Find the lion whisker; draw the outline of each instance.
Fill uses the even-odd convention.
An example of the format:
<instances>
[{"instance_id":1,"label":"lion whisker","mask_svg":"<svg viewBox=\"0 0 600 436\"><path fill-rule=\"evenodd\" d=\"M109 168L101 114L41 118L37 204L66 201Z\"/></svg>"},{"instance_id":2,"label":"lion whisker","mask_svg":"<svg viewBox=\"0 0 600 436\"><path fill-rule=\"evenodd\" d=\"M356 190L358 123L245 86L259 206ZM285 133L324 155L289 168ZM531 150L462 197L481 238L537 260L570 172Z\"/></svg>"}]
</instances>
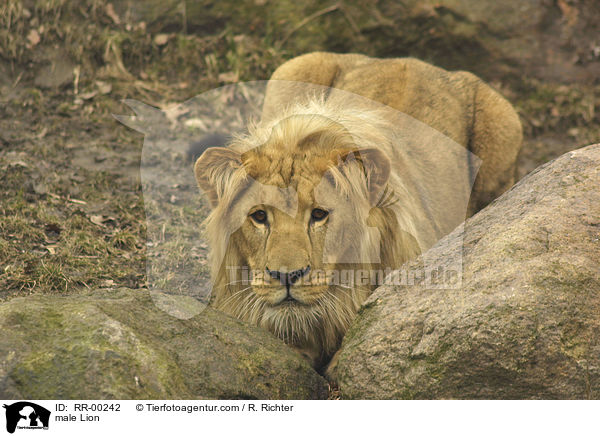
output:
<instances>
[{"instance_id":1,"label":"lion whisker","mask_svg":"<svg viewBox=\"0 0 600 436\"><path fill-rule=\"evenodd\" d=\"M235 299L239 299L241 296L241 294L245 292L251 288L251 286L246 287L240 290L236 291L225 299L221 304L220 302L220 306L225 307L229 305L229 303L233 302L235 297Z\"/></svg>"}]
</instances>

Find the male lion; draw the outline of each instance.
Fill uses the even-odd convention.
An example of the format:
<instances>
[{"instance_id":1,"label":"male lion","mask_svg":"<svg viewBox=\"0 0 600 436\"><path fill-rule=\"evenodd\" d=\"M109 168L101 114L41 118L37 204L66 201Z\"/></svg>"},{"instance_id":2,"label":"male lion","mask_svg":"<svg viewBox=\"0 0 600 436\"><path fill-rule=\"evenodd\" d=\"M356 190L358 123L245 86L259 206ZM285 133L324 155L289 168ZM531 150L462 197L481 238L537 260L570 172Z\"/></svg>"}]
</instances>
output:
<instances>
[{"instance_id":1,"label":"male lion","mask_svg":"<svg viewBox=\"0 0 600 436\"><path fill-rule=\"evenodd\" d=\"M474 75L466 72L448 72L415 59L376 59L354 54L311 53L291 60L276 69L268 86L260 124L251 127L247 135L234 138L228 146L208 148L195 163L194 171L199 187L207 194L213 209L205 224L211 250L214 306L241 319L265 327L304 354L317 367L328 362L360 306L378 283L354 278L348 282L340 279L345 271L371 272L395 269L423 251L514 183L516 158L523 138L518 116L508 102ZM478 174L474 155L483 160Z\"/></svg>"}]
</instances>

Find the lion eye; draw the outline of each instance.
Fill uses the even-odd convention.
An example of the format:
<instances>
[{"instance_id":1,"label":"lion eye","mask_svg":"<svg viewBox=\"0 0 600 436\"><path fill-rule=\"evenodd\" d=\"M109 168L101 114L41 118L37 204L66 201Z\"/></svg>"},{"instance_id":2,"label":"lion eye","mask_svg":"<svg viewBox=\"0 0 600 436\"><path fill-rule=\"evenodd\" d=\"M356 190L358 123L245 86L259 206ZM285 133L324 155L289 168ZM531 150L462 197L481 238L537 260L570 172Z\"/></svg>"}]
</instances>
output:
<instances>
[{"instance_id":1,"label":"lion eye","mask_svg":"<svg viewBox=\"0 0 600 436\"><path fill-rule=\"evenodd\" d=\"M263 210L258 210L249 215L254 221L260 224L264 224L265 223L267 219L267 215L265 211Z\"/></svg>"},{"instance_id":2,"label":"lion eye","mask_svg":"<svg viewBox=\"0 0 600 436\"><path fill-rule=\"evenodd\" d=\"M316 208L312 210L311 214L311 218L315 221L320 221L326 218L329 214L329 212L325 210L318 208Z\"/></svg>"}]
</instances>

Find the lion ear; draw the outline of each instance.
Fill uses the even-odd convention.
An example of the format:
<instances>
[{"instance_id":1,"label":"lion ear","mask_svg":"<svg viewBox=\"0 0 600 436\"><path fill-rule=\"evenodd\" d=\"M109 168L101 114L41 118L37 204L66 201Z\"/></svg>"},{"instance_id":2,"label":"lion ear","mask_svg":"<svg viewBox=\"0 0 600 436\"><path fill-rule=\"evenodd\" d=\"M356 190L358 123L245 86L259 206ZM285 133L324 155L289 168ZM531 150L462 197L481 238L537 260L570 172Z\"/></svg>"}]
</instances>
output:
<instances>
[{"instance_id":1,"label":"lion ear","mask_svg":"<svg viewBox=\"0 0 600 436\"><path fill-rule=\"evenodd\" d=\"M207 149L196 161L194 167L194 174L199 187L206 193L213 208L217 206L227 184L226 182L231 176L235 170L241 166L241 158L240 153L225 147L213 147Z\"/></svg>"},{"instance_id":2,"label":"lion ear","mask_svg":"<svg viewBox=\"0 0 600 436\"><path fill-rule=\"evenodd\" d=\"M347 165L355 161L361 162L365 172L370 203L373 207L377 205L389 180L391 168L391 164L390 160L384 152L375 148L365 148L351 151L342 156L343 165Z\"/></svg>"}]
</instances>

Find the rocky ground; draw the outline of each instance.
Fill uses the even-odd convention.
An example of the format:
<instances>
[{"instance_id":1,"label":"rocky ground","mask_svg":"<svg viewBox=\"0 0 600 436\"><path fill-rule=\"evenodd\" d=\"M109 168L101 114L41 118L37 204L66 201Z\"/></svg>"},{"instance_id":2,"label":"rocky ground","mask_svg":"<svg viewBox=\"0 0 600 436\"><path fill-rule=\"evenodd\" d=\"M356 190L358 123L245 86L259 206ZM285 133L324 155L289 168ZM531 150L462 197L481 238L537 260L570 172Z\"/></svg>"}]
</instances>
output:
<instances>
[{"instance_id":1,"label":"rocky ground","mask_svg":"<svg viewBox=\"0 0 600 436\"><path fill-rule=\"evenodd\" d=\"M164 110L219 86L242 81L266 79L278 64L298 54L315 50L355 51L377 56L416 56L450 69L469 69L491 83L515 105L524 124L525 142L519 165L520 177L565 152L600 140L600 42L597 38L600 10L593 0L531 1L525 9L518 0L501 3L457 1L357 2L229 2L147 1L143 7L131 1L8 0L0 5L0 301L36 294L77 294L91 290L136 289L146 286L148 258L156 241L164 245L166 267L205 275L206 247L187 245L173 235L181 228L193 229L206 213L201 199L192 188L163 192L175 217L156 229L147 227L145 217L153 205L143 201L139 165L144 135L117 122L111 114L132 114L122 100L133 98ZM192 278L178 275L162 284L185 294ZM216 125L196 125L187 133L193 138Z\"/></svg>"}]
</instances>

